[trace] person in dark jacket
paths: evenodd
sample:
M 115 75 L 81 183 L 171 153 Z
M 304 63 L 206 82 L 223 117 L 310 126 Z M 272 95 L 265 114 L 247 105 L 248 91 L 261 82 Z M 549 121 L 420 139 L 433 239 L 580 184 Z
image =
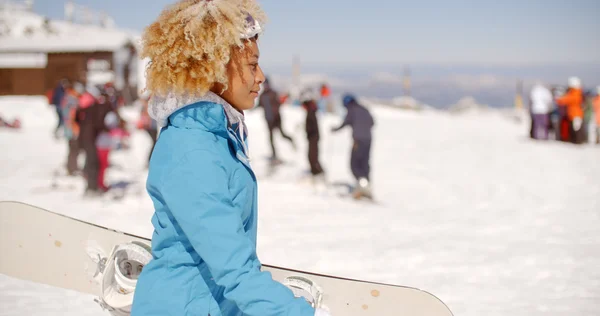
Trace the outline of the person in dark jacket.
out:
M 271 159 L 274 161 L 278 161 L 278 159 L 273 137 L 275 129 L 278 129 L 284 139 L 290 142 L 295 149 L 295 145 L 293 139 L 284 132 L 282 128 L 282 123 L 280 111 L 281 104 L 277 92 L 270 86 L 268 78 L 264 80 L 263 87 L 264 90 L 259 99 L 258 105 L 263 107 L 269 131 L 269 139 L 271 144 L 272 154 Z
M 308 160 L 310 165 L 311 173 L 313 180 L 317 181 L 323 178 L 324 172 L 319 161 L 319 148 L 318 146 L 320 137 L 319 130 L 319 126 L 317 117 L 318 105 L 312 91 L 307 90 L 302 92 L 301 99 L 303 108 L 306 110 L 306 118 L 305 127 L 308 143 Z
M 347 111 L 346 117 L 340 126 L 332 129 L 332 132 L 336 132 L 347 126 L 352 127 L 353 147 L 352 145 L 351 159 L 350 163 L 352 172 L 358 183 L 356 190 L 352 193 L 356 199 L 362 196 L 371 197 L 370 186 L 370 153 L 372 138 L 372 128 L 374 125 L 374 121 L 369 111 L 363 106 L 359 104 L 353 95 L 348 94 L 343 97 L 343 104 Z
M 100 95 L 99 89 L 95 88 L 90 88 L 91 92 L 87 91 L 82 94 L 79 101 L 79 107 L 76 113 L 76 121 L 80 128 L 79 137 L 79 146 L 84 150 L 86 157 L 83 173 L 87 181 L 87 185 L 85 193 L 91 195 L 97 195 L 103 193 L 99 185 L 99 180 L 100 162 L 96 145 L 96 141 L 101 132 L 108 130 L 104 122 L 106 115 L 113 110 L 106 97 Z

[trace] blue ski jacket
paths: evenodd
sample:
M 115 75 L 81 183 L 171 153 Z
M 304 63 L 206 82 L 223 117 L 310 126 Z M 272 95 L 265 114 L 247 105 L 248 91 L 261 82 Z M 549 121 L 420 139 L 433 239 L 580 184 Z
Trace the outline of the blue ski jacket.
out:
M 291 290 L 272 279 L 271 274 L 260 270 L 261 264 L 256 254 L 257 234 L 257 181 L 249 164 L 243 115 L 215 94 L 210 93 L 199 99 L 171 98 L 155 99 L 149 110 L 151 116 L 157 120 L 161 130 L 151 158 L 147 183 L 147 190 L 154 204 L 152 247 L 153 260 L 144 267 L 137 283 L 132 309 L 132 316 L 153 315 L 199 315 L 203 316 L 268 315 L 312 316 L 316 312 L 303 298 L 295 298 Z

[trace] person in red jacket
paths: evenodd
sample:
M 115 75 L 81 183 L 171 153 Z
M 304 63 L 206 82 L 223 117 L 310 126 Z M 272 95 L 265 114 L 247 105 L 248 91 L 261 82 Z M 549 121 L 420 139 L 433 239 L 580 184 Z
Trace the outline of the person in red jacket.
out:
M 0 116 L 0 127 L 5 127 L 14 129 L 18 129 L 21 127 L 21 123 L 19 119 L 15 119 L 11 122 L 5 119 Z

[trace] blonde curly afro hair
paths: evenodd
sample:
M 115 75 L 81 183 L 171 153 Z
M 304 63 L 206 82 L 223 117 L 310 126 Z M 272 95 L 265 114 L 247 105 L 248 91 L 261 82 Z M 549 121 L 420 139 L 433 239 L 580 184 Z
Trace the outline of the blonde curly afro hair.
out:
M 165 96 L 169 94 L 202 96 L 217 84 L 227 90 L 228 82 L 227 67 L 230 61 L 233 51 L 236 47 L 242 49 L 248 41 L 240 38 L 242 34 L 248 25 L 246 19 L 248 13 L 263 26 L 267 17 L 254 0 L 181 0 L 164 9 L 156 21 L 146 28 L 142 37 L 142 47 L 141 58 L 148 58 L 150 62 L 146 70 L 147 84 L 146 89 L 156 94 Z

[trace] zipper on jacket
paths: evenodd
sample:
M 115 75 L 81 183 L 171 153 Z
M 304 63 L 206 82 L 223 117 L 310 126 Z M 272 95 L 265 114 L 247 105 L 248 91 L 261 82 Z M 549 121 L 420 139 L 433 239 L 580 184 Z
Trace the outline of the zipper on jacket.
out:
M 256 176 L 254 172 L 249 163 L 249 158 L 245 156 L 245 153 L 239 149 L 241 142 L 238 137 L 236 133 L 230 128 L 228 126 L 228 133 L 231 140 L 235 142 L 236 158 L 248 169 L 255 182 L 256 180 Z

